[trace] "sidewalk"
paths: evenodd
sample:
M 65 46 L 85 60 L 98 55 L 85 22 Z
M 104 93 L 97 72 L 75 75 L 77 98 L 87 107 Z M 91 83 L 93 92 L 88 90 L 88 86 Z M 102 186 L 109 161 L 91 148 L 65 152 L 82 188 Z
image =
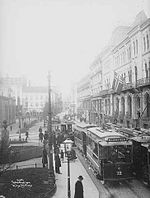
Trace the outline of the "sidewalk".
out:
M 84 197 L 89 198 L 93 197 L 95 198 L 99 198 L 99 193 L 97 189 L 89 176 L 79 160 L 79 159 L 74 160 L 76 161 L 70 161 L 70 181 L 71 197 L 74 197 L 75 183 L 76 182 L 79 175 L 82 175 L 84 179 L 83 180 Z M 56 176 L 56 182 L 57 188 L 56 192 L 53 197 L 54 198 L 63 198 L 68 197 L 67 194 L 67 190 L 68 186 L 67 182 L 68 170 L 67 159 L 65 159 L 65 161 L 61 163 L 62 165 L 60 170 L 62 174 L 55 174 Z

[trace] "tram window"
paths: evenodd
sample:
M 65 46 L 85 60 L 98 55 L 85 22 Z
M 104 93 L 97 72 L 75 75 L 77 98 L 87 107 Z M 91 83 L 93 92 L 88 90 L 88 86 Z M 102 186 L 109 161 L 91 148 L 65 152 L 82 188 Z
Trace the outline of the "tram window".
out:
M 130 162 L 131 160 L 131 146 L 119 145 L 121 146 L 117 146 L 111 147 L 108 149 L 108 160 L 114 162 Z
M 94 143 L 94 147 L 93 151 L 97 156 L 98 154 L 98 148 L 96 143 Z
M 102 147 L 100 144 L 99 146 L 99 158 L 102 159 L 108 159 L 108 155 L 109 151 L 108 153 L 109 147 Z

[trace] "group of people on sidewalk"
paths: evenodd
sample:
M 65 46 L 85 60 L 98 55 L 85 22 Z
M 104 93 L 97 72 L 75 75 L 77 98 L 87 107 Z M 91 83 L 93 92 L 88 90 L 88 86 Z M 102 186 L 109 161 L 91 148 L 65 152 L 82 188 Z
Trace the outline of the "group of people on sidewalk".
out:
M 78 178 L 78 179 L 75 184 L 75 191 L 74 198 L 81 198 L 85 197 L 83 195 L 84 190 L 83 192 L 83 186 L 82 182 L 83 178 L 81 175 Z M 60 172 L 61 162 L 62 161 L 64 161 L 64 156 L 65 154 L 63 150 L 61 149 L 60 153 L 59 152 L 56 152 L 55 155 L 55 172 L 58 174 L 63 174 Z M 45 147 L 45 146 L 44 144 L 42 156 L 42 160 L 43 168 L 48 166 L 48 162 L 47 151 Z M 43 139 L 41 138 L 40 137 L 41 132 L 42 134 L 42 129 L 40 126 L 39 131 L 39 138 L 41 141 L 42 143 Z M 77 158 L 75 155 L 75 159 Z M 59 155 L 59 153 L 60 154 L 60 158 Z
M 55 172 L 59 174 L 61 174 L 60 169 L 61 165 L 61 161 L 58 153 L 56 153 L 55 156 Z M 44 146 L 42 154 L 42 160 L 43 168 L 48 166 L 48 162 L 47 151 L 45 147 L 46 146 Z
M 46 130 L 43 134 L 42 129 L 42 127 L 40 125 L 39 132 L 39 141 L 42 142 L 43 142 L 44 139 L 45 141 L 48 140 L 48 134 Z

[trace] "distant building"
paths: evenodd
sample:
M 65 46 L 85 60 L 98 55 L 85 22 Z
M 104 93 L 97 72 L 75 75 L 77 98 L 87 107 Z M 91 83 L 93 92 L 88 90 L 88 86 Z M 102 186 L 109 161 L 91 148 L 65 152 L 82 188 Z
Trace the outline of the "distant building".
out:
M 6 120 L 8 125 L 12 124 L 12 123 L 16 122 L 16 101 L 17 95 L 16 97 L 15 93 L 21 94 L 19 90 L 21 89 L 19 88 L 21 83 L 20 78 L 15 78 L 15 79 L 8 77 L 2 77 L 2 74 L 0 77 L 0 123 L 1 123 L 5 120 Z M 18 89 L 16 88 L 17 86 L 15 85 L 18 85 Z
M 23 86 L 22 95 L 23 93 L 22 98 L 22 102 L 23 108 L 25 112 L 31 112 L 35 111 L 38 112 L 42 112 L 46 102 L 48 101 L 48 91 L 47 87 L 34 87 L 30 86 L 26 87 L 28 86 L 24 87 Z
M 23 106 L 22 107 L 24 114 L 28 113 L 29 114 L 36 114 L 43 113 L 44 110 L 47 115 L 46 111 L 47 113 L 48 111 L 48 88 L 46 87 L 40 87 L 28 86 L 23 88 L 23 93 L 22 102 Z M 51 103 L 52 111 L 53 115 L 57 115 L 56 114 L 61 112 L 62 110 L 62 100 L 61 93 L 55 88 L 57 87 L 52 87 L 51 92 Z
M 16 101 L 16 106 L 17 104 L 17 102 L 18 96 L 21 100 L 22 96 L 22 92 L 23 86 L 24 88 L 27 84 L 27 80 L 25 78 L 21 77 L 11 77 L 7 76 L 5 77 L 1 77 L 1 82 L 0 95 L 8 97 L 14 97 Z M 21 103 L 22 105 L 22 100 L 20 101 Z
M 91 94 L 90 79 L 90 75 L 85 76 L 81 81 L 80 79 L 80 81 L 77 85 L 77 115 L 78 119 L 83 120 L 89 122 L 90 122 L 91 105 Z

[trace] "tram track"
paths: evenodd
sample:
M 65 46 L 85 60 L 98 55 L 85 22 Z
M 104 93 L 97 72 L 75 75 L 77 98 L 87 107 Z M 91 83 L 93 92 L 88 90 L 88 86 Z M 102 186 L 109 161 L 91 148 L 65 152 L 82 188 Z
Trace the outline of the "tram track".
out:
M 78 158 L 91 178 L 97 189 L 99 191 L 100 197 L 109 198 L 149 198 L 150 196 L 150 189 L 147 188 L 138 181 L 137 180 L 131 181 L 111 182 L 107 182 L 104 184 L 98 179 L 96 177 L 93 170 L 90 167 L 90 166 L 89 162 L 85 159 L 81 152 L 76 148 L 75 149 L 76 153 Z

